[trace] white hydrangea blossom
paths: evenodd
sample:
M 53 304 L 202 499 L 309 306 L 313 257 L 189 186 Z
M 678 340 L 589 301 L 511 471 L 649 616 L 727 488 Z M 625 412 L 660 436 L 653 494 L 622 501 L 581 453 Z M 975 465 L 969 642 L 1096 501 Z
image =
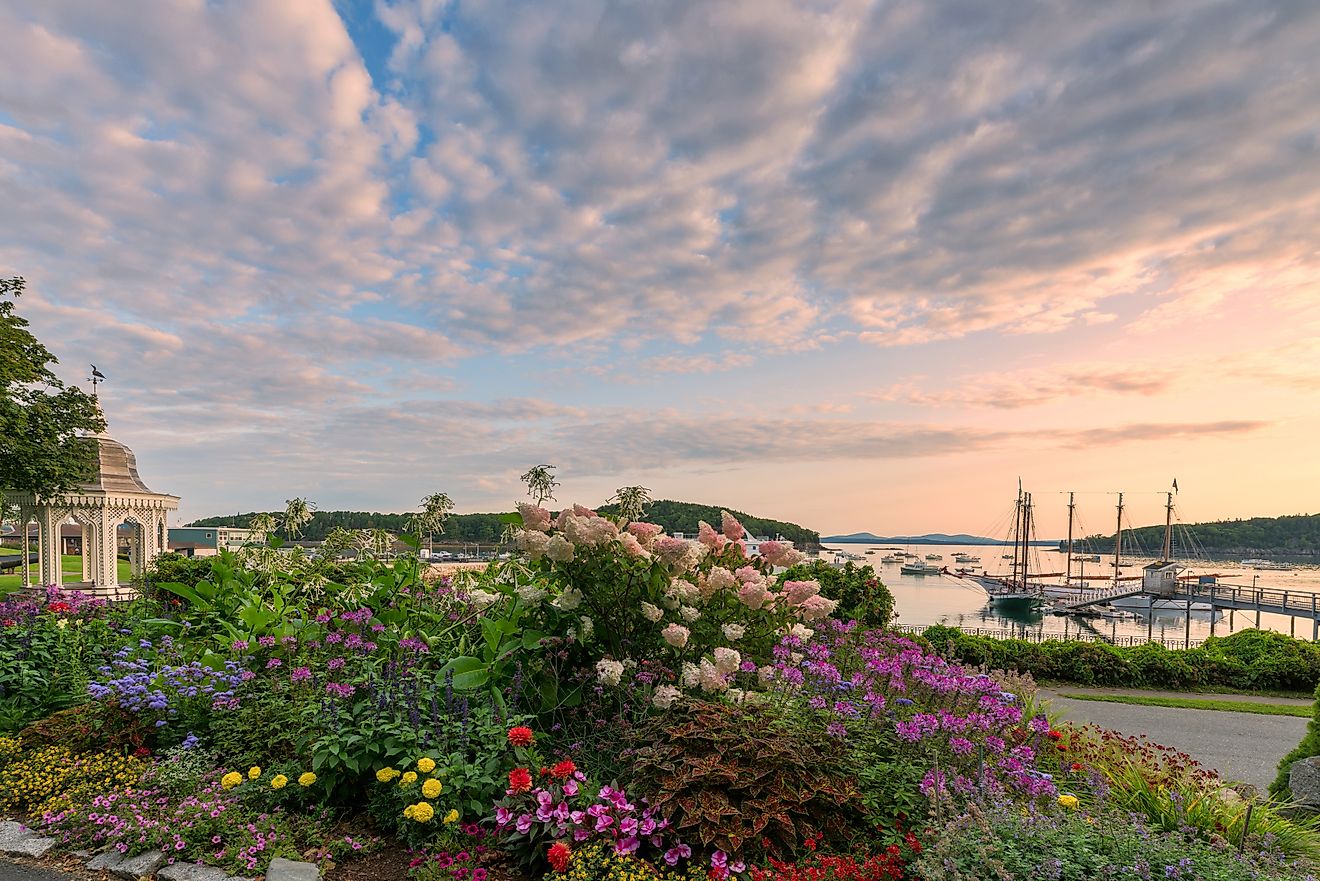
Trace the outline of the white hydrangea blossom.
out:
M 701 613 L 694 607 L 685 605 L 680 607 L 679 613 L 681 618 L 688 623 L 694 622 L 701 617 Z
M 657 622 L 663 618 L 664 612 L 656 606 L 648 602 L 642 602 L 641 607 L 642 615 L 652 622 Z
M 733 641 L 737 641 L 743 638 L 747 629 L 742 625 L 730 623 L 722 626 L 722 631 L 726 639 Z
M 583 593 L 572 586 L 565 589 L 553 603 L 556 608 L 565 611 L 571 611 L 577 608 L 581 603 L 584 597 Z
M 671 708 L 674 703 L 680 698 L 681 692 L 678 687 L 670 685 L 662 685 L 656 689 L 652 699 L 653 705 L 658 708 L 664 710 Z
M 602 659 L 596 663 L 597 678 L 600 682 L 608 686 L 616 686 L 620 683 L 624 670 L 624 663 L 608 659 Z
M 699 684 L 701 677 L 701 669 L 692 663 L 684 662 L 681 668 L 681 679 L 683 686 L 691 688 Z

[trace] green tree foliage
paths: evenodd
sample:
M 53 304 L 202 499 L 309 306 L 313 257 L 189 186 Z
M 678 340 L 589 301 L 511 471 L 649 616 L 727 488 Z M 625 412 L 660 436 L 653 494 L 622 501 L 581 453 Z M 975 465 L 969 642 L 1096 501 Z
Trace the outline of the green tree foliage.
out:
M 868 627 L 887 627 L 893 618 L 894 596 L 879 579 L 871 565 L 858 565 L 849 560 L 843 567 L 835 567 L 824 561 L 812 560 L 790 568 L 781 575 L 781 581 L 816 580 L 821 586 L 821 592 L 827 597 L 839 602 L 835 616 L 844 620 L 853 619 Z
M 1176 556 L 1187 556 L 1198 549 L 1211 553 L 1242 554 L 1258 553 L 1303 554 L 1320 553 L 1320 515 L 1303 514 L 1275 517 L 1262 517 L 1191 524 L 1187 526 L 1176 526 L 1173 534 Z M 1145 549 L 1157 553 L 1163 544 L 1165 526 L 1156 525 L 1126 531 L 1124 538 L 1124 549 Z M 1112 535 L 1091 535 L 1081 543 L 1086 549 L 1102 553 L 1113 551 L 1114 539 Z M 1190 547 L 1189 535 L 1197 547 Z
M 25 289 L 23 278 L 0 279 L 0 483 L 6 489 L 47 495 L 68 490 L 91 477 L 95 459 L 93 445 L 77 436 L 79 432 L 104 430 L 104 423 L 93 397 L 75 388 L 67 388 L 50 369 L 58 360 L 27 330 L 28 322 L 14 312 L 15 302 Z
M 311 519 L 302 527 L 301 537 L 310 540 L 324 540 L 335 527 L 353 530 L 382 529 L 397 535 L 411 532 L 415 514 L 342 511 L 315 511 Z M 647 502 L 645 520 L 664 526 L 667 532 L 681 532 L 695 536 L 699 521 L 704 520 L 719 529 L 721 507 L 666 500 Z M 499 513 L 451 514 L 444 522 L 443 540 L 436 543 L 448 545 L 467 543 L 495 544 L 501 541 L 505 526 Z M 792 523 L 757 517 L 738 511 L 731 511 L 753 536 L 782 537 L 793 541 L 797 548 L 813 547 L 819 544 L 819 533 Z M 226 516 L 205 518 L 194 521 L 191 525 L 248 527 L 259 514 L 251 512 Z M 598 510 L 602 513 L 617 513 L 612 505 L 603 505 Z
M 1320 754 L 1320 686 L 1315 693 L 1316 700 L 1312 718 L 1300 744 L 1280 761 L 1276 778 L 1269 787 L 1270 795 L 1286 799 L 1290 796 L 1289 783 L 1289 771 L 1294 762 Z

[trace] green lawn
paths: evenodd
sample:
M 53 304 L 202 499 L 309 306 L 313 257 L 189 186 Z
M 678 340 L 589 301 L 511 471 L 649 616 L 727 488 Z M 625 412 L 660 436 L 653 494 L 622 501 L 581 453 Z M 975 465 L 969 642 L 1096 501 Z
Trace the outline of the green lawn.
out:
M 81 557 L 73 555 L 63 555 L 61 564 L 61 568 L 66 580 L 77 581 L 81 579 Z M 22 586 L 22 572 L 21 568 L 7 570 L 0 577 L 0 594 Z M 130 566 L 128 562 L 121 559 L 118 564 L 118 576 L 121 583 L 129 583 L 132 579 Z M 35 582 L 38 575 L 38 567 L 34 564 L 29 567 Z M 2 549 L 0 553 L 13 552 L 9 549 Z
M 1308 706 L 1240 701 L 1128 695 L 1115 695 L 1067 692 L 1061 692 L 1059 696 L 1068 699 L 1120 703 L 1135 705 L 1194 709 L 1300 717 L 1309 718 L 1312 714 L 1312 707 Z

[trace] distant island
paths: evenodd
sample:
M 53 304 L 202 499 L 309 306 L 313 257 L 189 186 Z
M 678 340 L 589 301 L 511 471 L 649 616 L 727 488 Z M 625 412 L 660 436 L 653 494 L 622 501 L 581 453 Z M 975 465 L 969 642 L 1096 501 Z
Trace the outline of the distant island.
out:
M 1012 543 L 1004 540 L 965 534 L 953 534 L 933 533 L 916 536 L 880 536 L 867 532 L 859 532 L 846 535 L 834 535 L 821 538 L 822 543 L 896 544 L 929 545 L 1004 545 Z M 1059 543 L 1052 540 L 1032 541 L 1032 545 L 1053 546 Z
M 793 541 L 796 547 L 805 550 L 819 548 L 819 533 L 794 523 L 754 515 L 728 508 L 669 500 L 655 500 L 648 504 L 642 519 L 662 525 L 667 532 L 695 536 L 699 522 L 704 520 L 719 530 L 721 510 L 729 510 L 753 536 L 780 537 Z M 301 539 L 320 542 L 335 526 L 350 529 L 383 529 L 397 535 L 407 531 L 410 514 L 351 511 L 315 511 L 311 521 L 302 528 Z M 504 513 L 453 514 L 445 523 L 444 534 L 435 536 L 435 547 L 467 543 L 495 544 L 500 541 L 506 525 L 499 520 Z M 188 525 L 247 527 L 258 512 L 201 518 Z M 604 513 L 615 513 L 612 505 L 601 505 L 596 509 Z
M 1274 517 L 1259 517 L 1188 524 L 1175 524 L 1173 532 L 1174 556 L 1180 558 L 1207 556 L 1320 556 L 1320 515 L 1303 514 Z M 1123 552 L 1158 554 L 1162 548 L 1165 526 L 1161 524 L 1125 530 L 1123 542 Z M 1077 547 L 1089 552 L 1113 553 L 1114 535 L 1089 535 L 1077 543 Z

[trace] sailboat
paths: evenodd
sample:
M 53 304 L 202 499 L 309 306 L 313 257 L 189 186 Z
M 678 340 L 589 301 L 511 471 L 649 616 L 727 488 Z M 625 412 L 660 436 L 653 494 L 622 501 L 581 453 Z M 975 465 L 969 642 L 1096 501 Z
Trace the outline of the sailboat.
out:
M 1044 596 L 1040 585 L 1032 584 L 1029 579 L 1029 555 L 1033 518 L 1031 494 L 1024 492 L 1020 485 L 1014 516 L 1012 566 L 1008 577 L 973 573 L 967 576 L 978 583 L 986 592 L 992 605 L 999 607 L 1029 609 L 1044 603 Z

